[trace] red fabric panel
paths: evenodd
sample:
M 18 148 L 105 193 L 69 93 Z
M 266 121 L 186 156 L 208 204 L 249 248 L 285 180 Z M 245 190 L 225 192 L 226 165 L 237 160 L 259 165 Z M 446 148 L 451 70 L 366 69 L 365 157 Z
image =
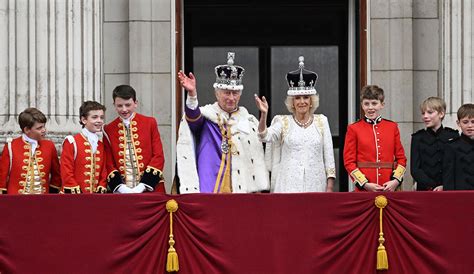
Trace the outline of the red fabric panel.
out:
M 474 192 L 400 192 L 387 194 L 388 205 L 383 214 L 384 230 L 390 270 L 379 272 L 375 270 L 378 233 L 378 210 L 374 205 L 375 193 L 243 194 L 224 195 L 198 194 L 171 196 L 157 194 L 105 195 L 42 195 L 36 196 L 0 195 L 1 224 L 0 229 L 0 273 L 165 273 L 169 228 L 169 215 L 165 209 L 166 201 L 171 198 L 177 199 L 179 210 L 174 216 L 174 232 L 181 273 L 470 273 L 474 271 L 473 249 L 474 243 Z

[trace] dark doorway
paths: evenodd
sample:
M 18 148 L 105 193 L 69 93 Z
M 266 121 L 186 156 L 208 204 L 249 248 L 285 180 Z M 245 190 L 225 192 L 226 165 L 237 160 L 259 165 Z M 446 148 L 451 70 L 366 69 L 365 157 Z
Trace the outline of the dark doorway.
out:
M 337 191 L 348 191 L 347 177 L 342 160 L 342 149 L 348 121 L 348 0 L 305 0 L 288 1 L 272 0 L 227 2 L 204 0 L 184 0 L 184 58 L 185 70 L 195 72 L 198 82 L 199 101 L 201 105 L 215 101 L 212 85 L 215 79 L 214 66 L 226 63 L 227 50 L 236 53 L 235 63 L 245 68 L 244 87 L 240 103 L 258 118 L 259 116 L 253 97 L 254 93 L 267 97 L 270 103 L 269 119 L 278 114 L 288 114 L 284 102 L 286 97 L 287 85 L 285 78 L 286 73 L 297 68 L 299 55 L 305 56 L 305 67 L 318 73 L 319 77 L 316 87 L 320 96 L 320 106 L 316 112 L 325 114 L 329 119 L 333 140 L 337 172 Z

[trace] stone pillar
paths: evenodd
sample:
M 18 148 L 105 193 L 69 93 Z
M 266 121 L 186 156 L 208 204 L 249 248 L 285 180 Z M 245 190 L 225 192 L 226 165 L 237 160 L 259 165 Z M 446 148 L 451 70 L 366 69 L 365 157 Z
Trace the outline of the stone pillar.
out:
M 428 0 L 426 1 L 413 1 L 413 83 L 413 109 L 414 125 L 413 130 L 414 132 L 425 127 L 421 117 L 420 105 L 427 97 L 434 96 L 442 97 L 439 86 L 440 60 L 441 53 L 440 44 L 440 22 L 438 4 L 438 0 Z
M 6 138 L 10 136 L 17 136 L 20 131 L 17 120 L 18 114 L 27 107 L 36 107 L 46 114 L 49 120 L 47 126 L 50 138 L 60 145 L 64 136 L 80 129 L 78 114 L 81 103 L 86 100 L 92 100 L 101 101 L 102 33 L 102 0 L 65 0 L 61 1 L 51 0 L 34 1 L 30 0 L 1 0 L 0 5 L 0 84 L 3 90 L 0 100 L 0 143 L 4 143 Z
M 106 120 L 110 121 L 118 116 L 113 108 L 112 91 L 115 86 L 122 84 L 129 84 L 137 91 L 138 103 L 137 112 L 157 118 L 165 155 L 165 164 L 164 173 L 167 191 L 169 192 L 174 172 L 174 151 L 175 145 L 173 120 L 173 101 L 172 72 L 173 74 L 172 63 L 175 58 L 174 43 L 171 37 L 175 36 L 173 18 L 175 5 L 173 0 L 104 0 L 104 101 L 107 107 Z
M 472 103 L 473 97 L 473 57 L 474 57 L 472 44 L 473 38 L 472 28 L 474 23 L 472 14 L 474 10 L 471 0 L 447 0 L 440 2 L 440 7 L 442 19 L 441 30 L 442 43 L 441 48 L 442 69 L 441 72 L 441 87 L 442 95 L 447 104 L 447 113 L 445 123 L 450 126 L 456 129 L 457 111 L 460 106 L 465 103 Z
M 383 112 L 383 116 L 398 123 L 400 129 L 401 139 L 403 145 L 405 149 L 405 154 L 409 157 L 411 134 L 413 131 L 413 124 L 414 118 L 413 111 L 413 0 L 370 0 L 370 71 L 370 84 L 376 84 L 383 88 L 385 92 L 385 99 L 386 103 Z M 405 177 L 404 189 L 407 190 L 412 188 L 408 168 Z

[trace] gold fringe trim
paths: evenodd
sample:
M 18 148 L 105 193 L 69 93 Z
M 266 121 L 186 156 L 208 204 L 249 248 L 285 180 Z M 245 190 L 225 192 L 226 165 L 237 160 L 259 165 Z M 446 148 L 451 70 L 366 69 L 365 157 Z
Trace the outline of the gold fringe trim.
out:
M 170 213 L 170 224 L 169 247 L 167 256 L 166 271 L 169 272 L 175 272 L 179 271 L 179 264 L 178 255 L 176 249 L 174 248 L 175 240 L 174 242 L 173 227 L 173 213 L 177 211 L 178 209 L 178 203 L 173 199 L 167 201 L 166 206 L 167 211 Z
M 380 209 L 379 210 L 379 224 L 380 228 L 379 239 L 378 238 L 379 244 L 377 252 L 377 270 L 388 270 L 388 257 L 387 252 L 384 246 L 385 238 L 384 240 L 382 217 L 383 209 L 387 206 L 388 202 L 387 198 L 382 195 L 380 195 L 375 198 L 375 206 Z

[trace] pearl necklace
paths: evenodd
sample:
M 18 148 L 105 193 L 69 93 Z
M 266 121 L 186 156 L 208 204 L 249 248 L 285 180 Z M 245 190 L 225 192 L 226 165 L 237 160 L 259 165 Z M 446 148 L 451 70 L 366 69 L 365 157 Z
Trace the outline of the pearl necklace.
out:
M 298 126 L 305 128 L 310 125 L 313 119 L 312 118 L 314 117 L 310 116 L 306 122 L 302 122 L 298 120 L 295 116 L 293 116 L 294 120 Z

